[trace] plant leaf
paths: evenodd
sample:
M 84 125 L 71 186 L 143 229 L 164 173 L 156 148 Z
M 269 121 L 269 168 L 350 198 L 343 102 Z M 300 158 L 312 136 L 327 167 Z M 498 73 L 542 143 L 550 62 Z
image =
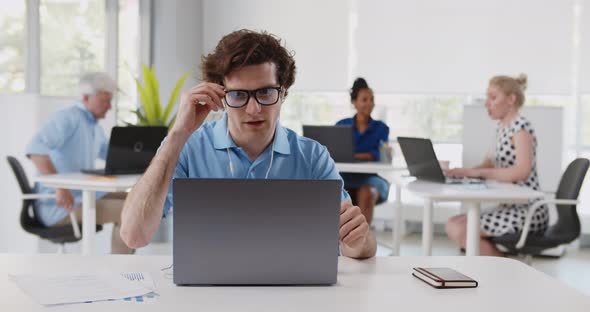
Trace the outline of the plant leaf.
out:
M 145 118 L 149 121 L 153 120 L 153 116 L 150 111 L 151 101 L 150 97 L 148 93 L 141 85 L 138 79 L 135 79 L 137 90 L 144 108 Z
M 153 110 L 156 120 L 161 119 L 162 113 L 161 104 L 160 106 L 159 88 L 159 84 L 155 74 L 155 68 L 153 64 L 150 69 L 148 82 L 150 83 L 151 90 L 153 98 Z
M 171 94 L 167 105 L 163 114 L 162 119 L 166 122 L 172 110 L 176 103 L 176 99 L 184 82 L 190 73 L 190 71 L 188 71 L 178 80 Z
M 139 110 L 134 110 L 133 112 L 138 118 L 138 120 L 140 123 L 149 124 L 149 123 L 145 116 L 143 116 Z
M 154 124 L 157 118 L 155 108 L 155 98 L 153 92 L 153 86 L 151 82 L 151 71 L 144 63 L 143 67 L 143 71 L 144 89 L 146 96 L 147 100 L 144 104 L 144 112 L 150 124 Z

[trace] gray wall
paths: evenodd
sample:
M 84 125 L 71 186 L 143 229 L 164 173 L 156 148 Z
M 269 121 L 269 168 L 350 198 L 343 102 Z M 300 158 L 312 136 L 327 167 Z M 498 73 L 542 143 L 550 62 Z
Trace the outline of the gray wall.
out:
M 200 76 L 200 69 L 199 65 L 202 52 L 202 0 L 177 0 L 175 1 L 154 1 L 152 49 L 152 59 L 161 88 L 161 100 L 166 102 L 177 80 L 185 73 L 190 70 L 190 76 L 184 83 L 183 90 L 188 89 L 196 84 Z

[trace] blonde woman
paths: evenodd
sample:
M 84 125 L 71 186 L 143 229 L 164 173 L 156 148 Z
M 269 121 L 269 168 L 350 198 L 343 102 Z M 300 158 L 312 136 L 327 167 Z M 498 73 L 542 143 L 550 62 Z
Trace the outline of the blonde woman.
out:
M 525 101 L 524 91 L 527 85 L 527 76 L 522 74 L 515 78 L 507 76 L 497 76 L 492 78 L 489 83 L 485 105 L 490 118 L 498 121 L 496 133 L 496 141 L 491 152 L 480 165 L 472 168 L 457 168 L 446 171 L 447 176 L 466 177 L 475 177 L 513 183 L 538 190 L 539 184 L 536 163 L 536 153 L 537 141 L 532 125 L 525 117 L 520 115 L 520 109 Z M 481 215 L 480 255 L 500 256 L 504 255 L 486 238 L 501 236 L 508 233 L 517 233 L 521 231 L 524 225 L 525 217 L 529 204 L 502 204 L 490 211 Z M 446 230 L 448 237 L 464 248 L 466 240 L 466 216 L 462 214 L 450 218 L 447 223 Z M 543 232 L 548 226 L 548 211 L 546 206 L 536 211 L 531 224 L 531 232 Z

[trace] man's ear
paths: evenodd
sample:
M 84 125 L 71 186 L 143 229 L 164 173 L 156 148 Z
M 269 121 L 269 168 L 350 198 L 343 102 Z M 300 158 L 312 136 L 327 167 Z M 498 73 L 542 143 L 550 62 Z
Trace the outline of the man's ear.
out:
M 285 99 L 287 92 L 287 90 L 283 89 L 282 88 L 280 95 L 280 99 L 282 104 L 283 103 Z
M 84 103 L 88 103 L 90 96 L 89 94 L 85 94 L 82 96 L 82 100 Z

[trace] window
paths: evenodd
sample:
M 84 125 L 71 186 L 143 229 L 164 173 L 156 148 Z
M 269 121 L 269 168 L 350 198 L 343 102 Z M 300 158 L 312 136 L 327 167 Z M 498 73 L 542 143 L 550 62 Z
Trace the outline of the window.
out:
M 78 82 L 81 75 L 90 71 L 105 71 L 105 2 L 101 0 L 74 1 L 70 0 L 41 0 L 39 9 L 41 30 L 41 94 L 48 95 L 77 95 Z
M 314 124 L 319 125 L 330 125 L 334 124 L 340 119 L 349 115 L 349 107 L 345 106 L 348 100 L 346 93 L 325 93 L 303 92 L 290 91 L 282 106 L 281 117 L 281 124 L 296 131 L 301 134 L 302 130 L 302 125 Z
M 138 100 L 135 83 L 134 79 L 138 78 L 140 70 L 140 66 L 139 57 L 140 53 L 139 48 L 140 39 L 139 26 L 139 0 L 119 0 L 119 13 L 118 20 L 119 29 L 118 52 L 118 84 L 120 91 L 118 95 L 117 106 L 117 120 L 127 121 L 133 123 L 136 121 L 135 116 L 130 112 L 137 108 Z
M 566 96 L 544 96 L 530 95 L 526 95 L 526 99 L 525 104 L 527 106 L 541 106 L 562 107 L 566 108 L 570 102 L 570 97 Z
M 397 95 L 391 94 L 381 95 L 375 94 L 376 103 L 387 110 L 385 118 L 380 118 L 390 126 L 390 137 L 405 136 L 409 136 L 430 137 L 433 141 L 461 143 L 463 105 L 468 103 L 468 97 L 464 96 L 408 95 Z
M 430 137 L 435 141 L 460 142 L 462 132 L 462 105 L 468 101 L 468 96 L 409 96 L 390 94 L 376 94 L 375 96 L 375 108 L 373 112 L 373 118 L 383 121 L 390 127 L 390 139 L 404 135 Z M 299 131 L 302 124 L 324 124 L 328 125 L 335 124 L 338 120 L 353 116 L 355 112 L 350 100 L 348 93 L 318 93 L 292 92 L 287 97 L 282 109 L 281 118 L 281 124 Z
M 25 40 L 25 13 L 26 9 L 24 1 L 5 0 L 0 0 L 0 6 L 2 9 L 0 12 L 0 29 L 3 29 L 0 33 L 0 93 L 14 93 L 24 91 L 25 87 L 25 56 L 24 52 Z

